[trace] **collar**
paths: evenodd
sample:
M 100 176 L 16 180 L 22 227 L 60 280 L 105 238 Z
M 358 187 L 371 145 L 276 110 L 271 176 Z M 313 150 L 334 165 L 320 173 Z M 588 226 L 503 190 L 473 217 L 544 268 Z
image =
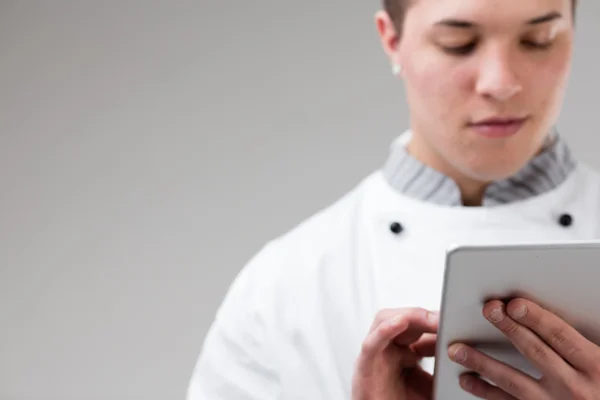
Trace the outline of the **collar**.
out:
M 563 183 L 576 166 L 576 162 L 567 144 L 555 130 L 549 137 L 546 147 L 542 152 L 531 160 L 528 164 L 512 177 L 493 182 L 488 186 L 484 195 L 483 206 L 491 206 L 516 202 L 540 195 L 556 188 Z M 407 131 L 396 140 L 392 146 L 389 156 L 383 168 L 383 174 L 388 183 L 392 188 L 409 197 L 442 205 L 455 206 L 462 206 L 460 190 L 453 180 L 439 172 L 427 166 L 411 156 L 406 150 L 406 146 L 410 138 L 411 132 Z

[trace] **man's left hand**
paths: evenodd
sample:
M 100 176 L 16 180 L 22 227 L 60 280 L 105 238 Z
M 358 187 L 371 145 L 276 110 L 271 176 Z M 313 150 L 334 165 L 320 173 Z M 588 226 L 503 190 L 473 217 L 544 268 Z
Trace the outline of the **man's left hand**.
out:
M 494 400 L 533 400 L 600 399 L 600 347 L 589 341 L 559 317 L 528 300 L 516 298 L 506 305 L 500 301 L 491 301 L 484 306 L 483 312 L 485 317 L 507 336 L 513 344 L 536 368 L 542 375 L 541 379 L 536 379 L 518 370 L 488 356 L 464 344 L 452 344 L 448 353 L 451 359 L 471 371 L 495 385 L 491 385 L 473 374 L 466 374 L 460 377 L 460 384 L 463 389 L 479 398 Z

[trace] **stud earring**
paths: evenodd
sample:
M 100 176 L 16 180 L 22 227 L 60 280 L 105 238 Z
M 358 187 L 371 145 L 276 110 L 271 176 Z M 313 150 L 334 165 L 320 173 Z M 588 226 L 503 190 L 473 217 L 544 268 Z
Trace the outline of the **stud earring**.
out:
M 402 69 L 402 67 L 401 66 L 397 64 L 393 64 L 392 69 L 393 76 L 394 75 L 399 75 L 401 73 Z

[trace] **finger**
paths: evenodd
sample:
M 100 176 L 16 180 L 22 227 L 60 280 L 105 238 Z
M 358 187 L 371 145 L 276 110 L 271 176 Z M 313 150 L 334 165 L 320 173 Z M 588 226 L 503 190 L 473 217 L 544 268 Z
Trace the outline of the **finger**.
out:
M 488 400 L 517 400 L 517 398 L 507 393 L 501 389 L 487 382 L 472 374 L 464 374 L 459 379 L 459 383 L 462 389 L 476 397 Z
M 396 309 L 389 308 L 383 309 L 378 312 L 375 317 L 369 331 L 373 331 L 377 326 L 383 322 L 385 322 L 399 314 L 427 312 L 431 313 L 435 317 L 436 315 L 439 319 L 439 311 L 429 311 L 422 308 L 412 307 L 412 308 L 409 307 L 405 308 L 394 308 Z
M 487 319 L 491 322 L 512 342 L 516 349 L 528 359 L 541 372 L 546 376 L 552 377 L 563 380 L 570 380 L 576 372 L 572 367 L 533 331 L 510 318 L 506 312 L 504 304 L 499 301 L 492 301 L 484 306 L 483 312 Z
M 422 369 L 418 367 L 413 369 L 407 370 L 405 382 L 407 382 L 409 394 L 408 398 L 415 398 L 418 394 L 418 398 L 431 399 L 433 395 L 433 376 Z M 415 394 L 412 397 L 411 394 Z
M 395 312 L 386 311 L 381 313 L 375 318 L 380 321 L 367 336 L 363 343 L 362 353 L 367 358 L 374 357 L 380 353 L 394 341 L 398 344 L 406 346 L 414 342 L 424 333 L 433 332 L 437 332 L 437 323 L 427 310 L 414 308 L 412 309 L 402 309 Z
M 413 307 L 411 308 L 383 309 L 378 312 L 375 317 L 369 331 L 370 332 L 374 331 L 380 324 L 389 322 L 392 319 L 396 318 L 400 318 L 400 316 L 410 316 L 414 314 L 425 314 L 433 319 L 439 319 L 439 311 L 429 311 L 422 308 Z
M 411 350 L 417 354 L 422 357 L 434 357 L 436 351 L 437 335 L 435 334 L 423 334 L 421 338 L 416 342 L 410 346 Z
M 433 334 L 437 333 L 439 322 L 439 316 L 435 313 L 430 312 L 422 309 L 416 309 L 409 314 L 405 315 L 405 318 L 408 319 L 408 326 L 406 330 L 402 332 L 394 338 L 394 343 L 401 346 L 409 346 L 416 342 L 425 334 Z
M 386 357 L 387 361 L 401 369 L 411 369 L 418 368 L 422 357 L 417 354 L 406 347 L 392 346 L 382 350 L 386 352 Z M 363 351 L 360 355 L 357 365 L 357 370 L 360 375 L 369 376 L 376 372 L 379 367 L 378 361 L 378 357 L 374 356 L 370 353 Z M 381 353 L 376 353 L 376 355 L 381 356 Z
M 376 313 L 369 331 L 370 332 L 374 331 L 381 323 L 387 321 L 397 314 L 403 310 L 401 309 L 383 309 Z
M 404 368 L 415 368 L 419 366 L 419 363 L 421 360 L 423 358 L 416 353 L 405 347 L 398 347 L 394 349 L 395 356 L 397 360 L 398 364 Z
M 394 337 L 395 337 L 407 329 L 410 322 L 400 314 L 399 317 L 388 318 L 387 320 L 380 322 L 372 329 L 363 342 L 361 354 L 362 357 L 367 359 L 375 357 L 382 352 L 389 346 Z
M 516 369 L 468 346 L 461 344 L 453 344 L 449 349 L 448 354 L 451 360 L 461 365 L 465 368 L 476 373 L 482 377 L 490 381 L 505 392 L 515 397 L 522 399 L 541 399 L 543 394 L 541 387 L 538 382 L 531 377 Z
M 562 357 L 574 367 L 584 372 L 591 369 L 596 370 L 598 369 L 597 365 L 598 353 L 597 347 L 563 320 L 554 314 L 546 310 L 533 302 L 523 299 L 515 299 L 508 304 L 507 309 L 508 314 L 516 321 L 534 332 Z

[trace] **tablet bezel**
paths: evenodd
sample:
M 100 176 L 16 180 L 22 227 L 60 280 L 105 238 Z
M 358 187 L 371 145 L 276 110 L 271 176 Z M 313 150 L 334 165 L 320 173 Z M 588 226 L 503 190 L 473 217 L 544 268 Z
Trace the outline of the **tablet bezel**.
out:
M 440 322 L 434 371 L 434 399 L 448 399 L 455 400 L 476 398 L 460 388 L 457 378 L 467 370 L 448 359 L 447 350 L 450 344 L 459 341 L 469 343 L 480 348 L 485 352 L 534 376 L 539 373 L 514 348 L 510 343 L 481 313 L 486 300 L 497 299 L 509 300 L 516 297 L 528 298 L 553 311 L 571 323 L 591 341 L 600 344 L 600 267 L 600 241 L 566 242 L 540 244 L 488 245 L 456 246 L 447 251 L 440 311 Z M 578 288 L 570 291 L 569 286 Z

